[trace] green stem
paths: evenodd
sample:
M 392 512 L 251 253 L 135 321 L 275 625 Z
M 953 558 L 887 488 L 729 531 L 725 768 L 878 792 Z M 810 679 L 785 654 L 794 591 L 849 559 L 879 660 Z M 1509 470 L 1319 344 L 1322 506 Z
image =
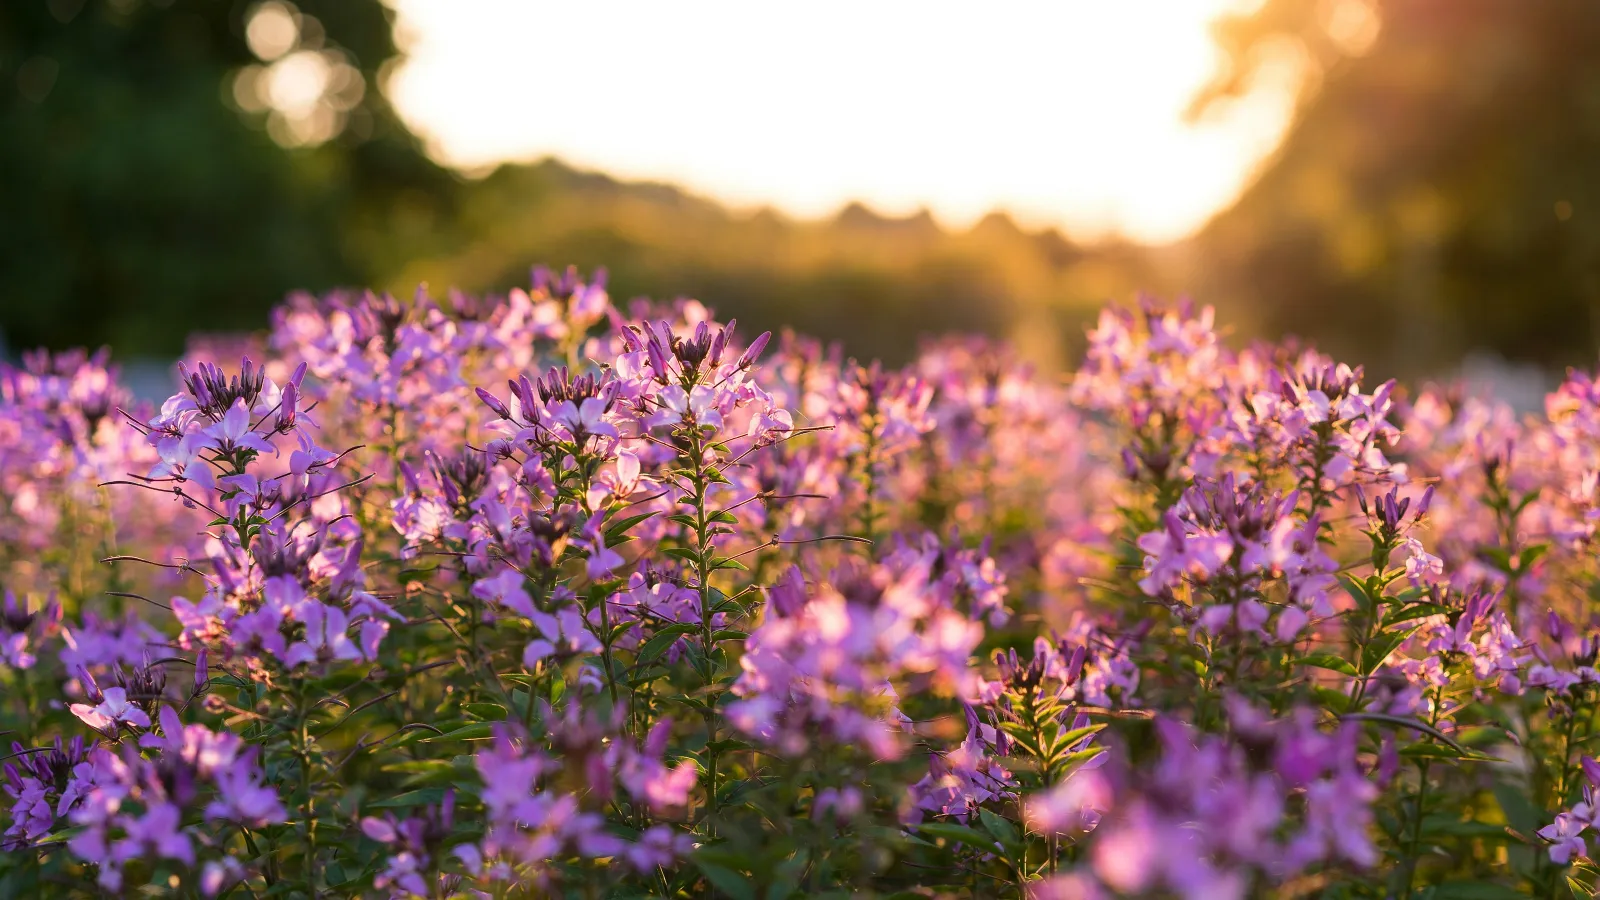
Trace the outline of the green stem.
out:
M 695 526 L 694 539 L 696 587 L 699 597 L 703 653 L 701 677 L 706 689 L 705 705 L 703 716 L 707 734 L 707 797 L 706 832 L 708 837 L 714 835 L 713 819 L 717 812 L 718 752 L 713 745 L 717 742 L 716 699 L 712 690 L 715 679 L 713 620 L 710 585 L 712 544 L 710 517 L 708 513 L 706 495 L 708 483 L 705 461 L 705 439 L 698 426 L 693 426 L 689 436 L 689 459 L 694 490 Z
M 305 883 L 308 896 L 314 899 L 318 896 L 315 884 L 317 848 L 316 841 L 316 822 L 314 814 L 314 801 L 312 788 L 309 722 L 309 711 L 305 705 L 304 685 L 302 681 L 298 692 L 297 713 L 297 746 L 296 750 L 300 765 L 300 787 L 305 796 L 305 809 L 302 820 L 302 828 L 305 845 L 304 865 L 305 869 Z

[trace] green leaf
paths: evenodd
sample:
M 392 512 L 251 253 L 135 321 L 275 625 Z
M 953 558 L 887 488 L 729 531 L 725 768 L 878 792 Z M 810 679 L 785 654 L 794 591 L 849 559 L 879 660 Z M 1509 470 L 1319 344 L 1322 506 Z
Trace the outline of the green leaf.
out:
M 421 760 L 405 760 L 381 766 L 381 771 L 403 774 L 413 774 L 444 770 L 453 770 L 453 765 L 449 761 L 433 759 L 425 759 Z
M 661 696 L 659 699 L 664 701 L 677 703 L 702 713 L 711 710 L 710 706 L 698 698 L 670 694 Z
M 701 555 L 696 551 L 690 548 L 676 547 L 668 547 L 661 550 L 666 554 L 690 562 L 698 564 Z
M 1031 755 L 1035 757 L 1043 757 L 1045 754 L 1035 741 L 1034 735 L 1031 729 L 1019 722 L 1009 721 L 1001 721 L 999 727 L 1016 740 L 1018 744 Z
M 1072 729 L 1066 732 L 1059 734 L 1055 737 L 1055 744 L 1059 747 L 1069 747 L 1078 743 L 1084 739 L 1105 729 L 1108 723 L 1098 723 L 1080 728 Z
M 1528 797 L 1519 786 L 1497 779 L 1492 788 L 1493 793 L 1507 822 L 1517 831 L 1526 837 L 1530 837 L 1546 823 L 1544 814 Z
M 662 628 L 640 647 L 635 656 L 636 664 L 641 666 L 649 664 L 662 654 L 680 637 L 695 631 L 697 626 L 687 623 L 676 623 Z
M 913 844 L 921 846 L 932 846 L 931 842 L 897 827 L 893 827 L 882 825 L 865 825 L 858 830 L 862 835 L 894 847 L 901 847 L 907 844 Z
M 1077 751 L 1052 761 L 1051 768 L 1058 770 L 1064 774 L 1085 764 L 1103 754 L 1106 748 L 1099 746 L 1092 746 L 1083 750 Z
M 1520 898 L 1528 896 L 1512 888 L 1490 882 L 1475 881 L 1443 882 L 1432 889 L 1431 896 L 1437 900 L 1511 900 L 1511 898 Z
M 1373 600 L 1368 593 L 1366 586 L 1360 581 L 1348 575 L 1339 575 L 1339 580 L 1351 596 L 1363 610 L 1370 609 L 1373 604 Z
M 926 822 L 916 826 L 916 833 L 930 836 L 952 842 L 961 843 L 973 848 L 988 851 L 995 851 L 997 842 L 994 837 L 967 826 L 949 822 Z
M 986 831 L 1003 844 L 1011 847 L 1020 843 L 1020 835 L 1013 823 L 987 809 L 979 808 L 979 817 Z
M 1446 614 L 1451 611 L 1446 607 L 1437 604 L 1427 603 L 1417 603 L 1404 606 L 1389 613 L 1383 620 L 1381 624 L 1384 629 L 1403 622 L 1437 615 Z
M 1313 686 L 1311 691 L 1321 705 L 1336 714 L 1341 715 L 1348 711 L 1350 703 L 1350 697 L 1342 691 L 1322 686 Z
M 1335 655 L 1327 653 L 1314 653 L 1294 661 L 1298 664 L 1331 670 L 1348 676 L 1355 677 L 1359 674 L 1356 668 L 1349 661 Z
M 695 857 L 694 863 L 708 881 L 717 889 L 735 900 L 755 900 L 755 889 L 748 877 L 732 869 Z
M 1367 644 L 1362 655 L 1361 675 L 1370 675 L 1378 669 L 1399 646 L 1417 630 L 1417 626 L 1390 632 L 1383 632 L 1377 635 Z
M 1512 840 L 1504 824 L 1459 819 L 1455 811 L 1447 813 L 1436 813 L 1426 816 L 1422 823 L 1422 834 L 1504 840 Z
M 1400 748 L 1398 755 L 1411 758 L 1448 759 L 1466 761 L 1501 761 L 1496 757 L 1468 749 L 1458 750 L 1445 744 L 1438 743 L 1418 742 Z
M 66 842 L 89 828 L 85 824 L 63 828 L 35 841 L 34 846 L 47 845 Z
M 765 900 L 785 900 L 795 894 L 809 862 L 810 851 L 802 847 L 794 855 L 777 866 L 774 879 L 765 892 Z
M 492 723 L 486 722 L 478 722 L 461 727 L 442 735 L 435 735 L 424 738 L 422 742 L 430 743 L 452 741 L 478 740 L 490 738 L 493 734 Z
M 1508 739 L 1508 735 L 1504 729 L 1493 726 L 1474 726 L 1460 729 L 1451 735 L 1457 743 L 1469 747 L 1479 747 L 1504 741 Z
M 650 512 L 627 517 L 613 522 L 605 529 L 606 542 L 608 546 L 638 524 L 653 517 L 657 513 Z
M 430 787 L 400 794 L 390 798 L 367 804 L 369 808 L 380 809 L 418 807 L 437 804 L 441 802 L 447 789 L 442 787 Z
M 462 709 L 480 719 L 494 721 L 502 721 L 506 719 L 506 710 L 504 706 L 498 703 L 486 702 L 471 702 L 462 704 Z

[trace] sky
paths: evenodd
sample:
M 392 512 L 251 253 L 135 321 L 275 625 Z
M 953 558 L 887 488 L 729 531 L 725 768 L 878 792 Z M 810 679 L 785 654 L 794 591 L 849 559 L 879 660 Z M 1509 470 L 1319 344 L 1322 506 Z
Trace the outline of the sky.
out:
M 406 122 L 424 136 L 435 158 L 467 171 L 549 156 L 620 178 L 668 181 L 742 209 L 768 205 L 800 218 L 830 215 L 853 200 L 893 216 L 928 208 L 942 223 L 960 228 L 999 208 L 1031 227 L 1056 226 L 1079 238 L 1118 234 L 1153 243 L 1181 238 L 1235 198 L 1281 138 L 1292 111 L 1292 89 L 1265 89 L 1198 124 L 1184 122 L 1183 112 L 1218 63 L 1207 25 L 1241 0 L 1059 0 L 970 3 L 814 0 L 803 5 L 741 2 L 539 2 L 535 0 L 390 0 L 398 13 L 397 35 L 408 57 L 384 85 Z

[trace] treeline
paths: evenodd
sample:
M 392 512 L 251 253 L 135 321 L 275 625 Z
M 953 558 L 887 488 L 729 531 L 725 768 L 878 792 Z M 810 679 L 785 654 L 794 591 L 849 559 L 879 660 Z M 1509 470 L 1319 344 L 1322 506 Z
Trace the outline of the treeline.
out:
M 375 0 L 306 0 L 290 6 L 300 26 L 297 48 L 348 62 L 366 89 L 338 108 L 337 136 L 311 147 L 282 148 L 286 126 L 241 98 L 238 73 L 264 65 L 244 26 L 256 4 L 197 0 L 57 0 L 0 7 L 0 270 L 0 331 L 9 347 L 110 343 L 122 355 L 172 354 L 188 332 L 255 327 L 288 290 L 359 284 L 481 291 L 521 284 L 531 263 L 609 265 L 616 297 L 683 291 L 759 327 L 786 325 L 845 343 L 853 354 L 905 359 L 923 335 L 974 330 L 1014 339 L 1027 357 L 1046 362 L 1071 354 L 1089 312 L 1108 299 L 1185 290 L 1263 337 L 1295 332 L 1388 374 L 1440 371 L 1474 348 L 1555 366 L 1594 358 L 1600 297 L 1600 5 L 1578 0 L 1513 5 L 1495 0 L 1270 0 L 1218 30 L 1229 62 L 1197 108 L 1245 90 L 1289 48 L 1303 78 L 1300 115 L 1286 142 L 1244 196 L 1192 239 L 1167 248 L 1077 241 L 1052 231 L 1026 232 L 999 213 L 964 231 L 942 230 L 928 215 L 891 219 L 854 205 L 823 221 L 796 221 L 770 211 L 732 211 L 669 186 L 620 182 L 550 161 L 504 168 L 468 181 L 431 163 L 375 88 L 396 56 L 390 9 Z

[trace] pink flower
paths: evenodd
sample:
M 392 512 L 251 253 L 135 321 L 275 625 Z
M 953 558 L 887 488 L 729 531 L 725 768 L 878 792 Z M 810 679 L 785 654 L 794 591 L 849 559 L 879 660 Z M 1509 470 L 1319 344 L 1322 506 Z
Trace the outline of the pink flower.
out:
M 1587 857 L 1587 848 L 1585 839 L 1581 835 L 1589 825 L 1569 811 L 1556 815 L 1554 822 L 1538 831 L 1539 836 L 1552 843 L 1548 850 L 1550 860 L 1559 865 L 1566 865 L 1575 857 Z
M 214 448 L 224 452 L 246 449 L 261 452 L 274 452 L 273 446 L 262 437 L 251 429 L 250 412 L 242 398 L 235 401 L 222 420 L 206 428 L 203 433 L 206 439 L 202 446 Z
M 1407 554 L 1405 565 L 1407 576 L 1414 582 L 1422 582 L 1428 575 L 1437 578 L 1442 577 L 1444 572 L 1443 561 L 1438 557 L 1428 553 L 1420 541 L 1413 537 L 1406 537 L 1402 545 Z
M 1175 584 L 1185 575 L 1203 579 L 1215 573 L 1232 556 L 1233 544 L 1227 536 L 1188 531 L 1176 512 L 1169 510 L 1164 519 L 1165 529 L 1141 536 L 1137 542 L 1140 549 L 1146 552 L 1145 569 L 1146 577 L 1140 580 L 1140 587 L 1148 594 L 1154 595 Z
M 284 665 L 291 668 L 310 662 L 360 659 L 363 653 L 347 636 L 348 618 L 342 609 L 309 600 L 299 610 L 298 617 L 305 625 L 305 639 L 290 646 L 283 658 Z
M 525 588 L 526 580 L 522 574 L 514 569 L 506 568 L 497 574 L 474 584 L 471 593 L 476 597 L 498 603 L 526 618 L 532 619 L 535 615 L 532 599 Z
M 718 407 L 720 400 L 718 392 L 708 385 L 695 385 L 688 393 L 679 385 L 670 385 L 662 390 L 658 396 L 660 407 L 649 419 L 649 425 L 675 425 L 687 423 L 699 427 L 721 427 L 724 420 Z
M 555 615 L 535 610 L 530 616 L 543 637 L 534 639 L 526 646 L 523 660 L 525 668 L 533 668 L 540 660 L 557 653 L 577 654 L 598 652 L 603 648 L 598 639 L 588 631 L 581 614 L 575 607 L 570 606 L 559 610 Z
M 566 426 L 576 440 L 588 435 L 600 435 L 615 438 L 619 436 L 616 428 L 604 419 L 609 402 L 604 397 L 590 397 L 577 404 L 570 400 L 560 402 L 553 407 L 552 414 L 556 421 Z
M 205 814 L 208 819 L 224 819 L 253 827 L 259 827 L 286 821 L 288 814 L 274 789 L 262 784 L 263 774 L 256 764 L 257 748 L 252 748 L 230 765 L 218 770 L 214 776 L 219 797 L 207 807 Z
M 108 733 L 114 732 L 119 723 L 148 729 L 151 725 L 149 717 L 143 710 L 126 700 L 126 690 L 120 686 L 104 689 L 102 702 L 94 706 L 81 703 L 70 704 L 70 711 L 93 729 Z
M 1112 796 L 1110 785 L 1098 771 L 1080 769 L 1048 791 L 1028 797 L 1025 806 L 1025 813 L 1028 824 L 1036 833 L 1074 835 L 1093 830 L 1098 823 L 1103 812 L 1110 807 Z

